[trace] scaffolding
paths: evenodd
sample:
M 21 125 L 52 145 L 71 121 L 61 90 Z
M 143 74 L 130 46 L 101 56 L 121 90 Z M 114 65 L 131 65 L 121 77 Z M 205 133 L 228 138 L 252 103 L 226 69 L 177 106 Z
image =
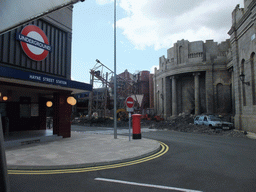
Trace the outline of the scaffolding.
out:
M 96 63 L 92 69 L 90 71 L 90 85 L 91 83 L 93 89 L 92 90 L 89 95 L 89 99 L 88 114 L 89 118 L 91 119 L 96 116 L 106 118 L 114 115 L 110 111 L 112 107 L 113 103 L 113 90 L 114 86 L 113 81 L 114 72 L 112 70 L 102 63 L 97 59 L 96 58 Z M 119 76 L 117 76 L 117 109 L 125 109 L 125 99 L 129 96 L 134 93 L 134 83 L 133 81 L 129 81 L 126 79 Z
M 89 104 L 88 108 L 89 108 L 88 114 L 90 119 L 94 116 L 96 115 L 105 118 L 108 116 L 107 109 L 107 105 L 109 92 L 108 87 L 109 89 L 110 83 L 108 77 L 114 74 L 113 71 L 103 64 L 97 59 L 96 58 L 96 63 L 92 69 L 90 71 L 90 83 L 92 86 L 92 90 L 89 95 Z M 95 86 L 99 87 L 97 88 L 99 89 L 95 89 Z

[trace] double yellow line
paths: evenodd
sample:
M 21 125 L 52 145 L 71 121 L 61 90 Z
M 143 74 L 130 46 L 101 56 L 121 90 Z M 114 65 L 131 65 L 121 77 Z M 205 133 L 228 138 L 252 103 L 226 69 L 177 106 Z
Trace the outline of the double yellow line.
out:
M 55 174 L 74 173 L 89 172 L 93 171 L 97 171 L 107 169 L 117 168 L 127 166 L 133 165 L 145 162 L 151 160 L 155 159 L 165 154 L 169 149 L 168 145 L 162 142 L 159 142 L 161 146 L 161 150 L 158 152 L 152 155 L 139 159 L 131 161 L 121 163 L 111 164 L 112 165 L 97 166 L 82 168 L 65 169 L 41 170 L 8 170 L 8 174 L 15 175 L 36 175 L 51 174 Z

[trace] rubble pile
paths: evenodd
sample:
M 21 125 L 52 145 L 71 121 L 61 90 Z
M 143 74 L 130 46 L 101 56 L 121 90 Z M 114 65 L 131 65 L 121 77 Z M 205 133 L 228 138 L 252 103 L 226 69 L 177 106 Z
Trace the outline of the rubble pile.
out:
M 182 132 L 195 133 L 211 135 L 217 135 L 235 137 L 246 137 L 246 133 L 245 135 L 244 132 L 241 132 L 233 129 L 231 130 L 223 130 L 219 128 L 214 129 L 209 127 L 210 126 L 202 125 L 194 125 L 194 116 L 192 115 L 184 115 L 184 114 L 171 119 L 171 120 L 159 122 L 154 122 L 151 124 L 146 126 L 150 127 L 148 128 L 157 129 L 165 129 L 169 130 Z M 144 126 L 150 122 L 142 122 L 143 127 Z
M 245 135 L 244 132 L 233 130 L 211 129 L 209 126 L 201 125 L 194 125 L 194 117 L 196 116 L 190 115 L 180 114 L 180 115 L 174 118 L 170 118 L 170 120 L 166 121 L 145 120 L 141 120 L 141 126 L 142 128 L 146 128 L 164 130 L 169 130 L 183 132 L 194 133 L 212 135 L 216 135 L 234 137 L 246 137 L 246 133 Z M 88 120 L 75 121 L 73 124 L 83 125 L 93 127 L 113 127 L 114 125 L 114 121 L 110 119 L 95 119 L 90 121 Z M 129 121 L 118 121 L 117 123 L 117 127 L 123 128 L 125 127 L 129 128 Z

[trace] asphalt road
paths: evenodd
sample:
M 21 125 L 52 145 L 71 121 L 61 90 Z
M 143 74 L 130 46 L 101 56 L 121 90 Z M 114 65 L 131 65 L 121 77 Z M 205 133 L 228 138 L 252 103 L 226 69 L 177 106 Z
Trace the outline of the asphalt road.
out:
M 182 191 L 186 192 L 190 190 L 217 192 L 254 192 L 256 188 L 256 140 L 244 138 L 237 138 L 196 134 L 165 131 L 152 131 L 148 130 L 142 133 L 142 137 L 150 138 L 161 141 L 169 146 L 169 150 L 165 155 L 150 161 L 134 165 L 111 169 L 81 173 L 46 175 L 10 175 L 11 192 L 39 192 L 43 191 L 52 192 L 68 192 L 73 191 L 80 192 L 91 191 L 95 192 L 106 191 L 117 192 L 124 191 Z M 94 129 L 89 131 L 96 131 L 107 134 L 111 134 L 109 129 L 99 129 Z M 122 134 L 127 134 L 127 129 L 122 129 Z

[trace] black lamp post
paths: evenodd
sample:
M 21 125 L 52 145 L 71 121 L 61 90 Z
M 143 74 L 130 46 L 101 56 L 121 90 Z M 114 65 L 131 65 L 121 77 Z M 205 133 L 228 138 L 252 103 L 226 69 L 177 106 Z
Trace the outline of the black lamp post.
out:
M 243 71 L 239 76 L 240 79 L 243 84 L 245 84 L 249 86 L 250 84 L 249 80 L 248 82 L 244 82 L 245 78 L 245 74 L 244 76 Z

